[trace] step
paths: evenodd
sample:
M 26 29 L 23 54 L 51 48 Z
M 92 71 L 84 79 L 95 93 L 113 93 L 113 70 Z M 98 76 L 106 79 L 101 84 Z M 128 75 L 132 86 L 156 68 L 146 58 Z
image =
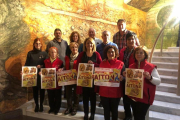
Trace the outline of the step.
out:
M 160 83 L 160 85 L 157 85 L 156 90 L 159 91 L 168 92 L 172 93 L 176 93 L 177 85 L 164 83 Z
M 173 76 L 176 77 L 178 76 L 178 70 L 174 69 L 167 69 L 161 68 L 157 68 L 159 75 Z
M 179 51 L 174 51 L 170 52 L 172 51 L 167 52 L 169 51 L 166 51 L 162 52 L 162 57 L 179 57 Z M 153 53 L 153 57 L 157 56 L 161 57 L 161 53 L 156 51 Z
M 150 117 L 149 120 L 180 120 L 180 116 L 174 115 L 163 113 L 152 111 L 150 111 L 149 114 Z
M 165 62 L 174 63 L 178 63 L 179 61 L 179 57 L 159 57 L 155 56 L 152 58 L 152 62 Z
M 172 76 L 160 75 L 161 81 L 161 83 L 165 83 L 178 85 L 177 84 L 177 79 L 179 78 Z
M 156 91 L 155 100 L 166 102 L 180 104 L 180 96 L 177 96 L 176 93 L 172 93 L 159 91 Z
M 179 51 L 179 47 L 168 47 L 168 51 L 172 51 L 170 52 L 174 51 L 178 51 L 177 52 Z
M 177 69 L 178 71 L 178 63 L 174 63 L 162 62 L 152 62 L 152 64 L 154 64 L 158 67 L 156 68 L 160 68 L 173 69 Z

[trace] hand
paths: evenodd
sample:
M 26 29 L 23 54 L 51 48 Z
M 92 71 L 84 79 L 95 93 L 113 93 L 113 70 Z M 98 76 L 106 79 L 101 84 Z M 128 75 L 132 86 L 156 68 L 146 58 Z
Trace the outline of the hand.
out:
M 40 68 L 41 68 L 41 65 L 38 65 L 35 67 Z
M 92 64 L 94 63 L 90 60 L 88 60 L 89 65 L 90 64 Z
M 106 59 L 103 59 L 103 61 L 106 61 Z
M 124 71 L 123 74 L 124 77 L 126 77 L 126 71 Z
M 123 79 L 123 76 L 121 74 L 120 76 L 120 81 L 124 80 Z
M 22 76 L 22 71 L 20 71 L 20 75 Z
M 151 76 L 149 72 L 145 71 L 143 74 L 146 79 L 151 80 Z
M 41 76 L 41 72 L 39 72 L 40 77 Z
M 63 68 L 59 68 L 58 71 L 59 72 L 63 71 Z

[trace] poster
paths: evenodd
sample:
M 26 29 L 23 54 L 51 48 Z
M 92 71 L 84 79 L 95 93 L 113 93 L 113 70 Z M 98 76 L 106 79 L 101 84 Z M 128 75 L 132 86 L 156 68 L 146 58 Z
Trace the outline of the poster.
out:
M 56 68 L 41 68 L 41 89 L 47 89 L 56 88 Z
M 92 76 L 93 74 L 94 68 L 94 64 L 83 63 L 79 63 L 78 70 L 77 82 L 77 86 L 88 87 L 92 87 L 93 85 L 92 86 L 93 80 Z
M 143 74 L 144 70 L 142 69 L 132 69 L 126 68 L 126 78 L 125 89 L 125 93 L 126 95 L 138 98 L 143 98 L 143 92 L 144 78 Z
M 94 85 L 101 86 L 115 87 L 119 87 L 120 85 L 120 78 L 121 70 L 119 69 L 103 68 L 95 67 L 95 73 L 93 77 L 94 77 Z
M 37 70 L 36 66 L 23 66 L 22 69 L 22 81 L 21 86 L 24 87 L 30 87 L 37 86 Z
M 76 69 L 71 69 L 73 70 L 66 70 L 59 72 L 57 72 L 57 74 L 58 86 L 70 85 L 77 84 L 77 74 Z

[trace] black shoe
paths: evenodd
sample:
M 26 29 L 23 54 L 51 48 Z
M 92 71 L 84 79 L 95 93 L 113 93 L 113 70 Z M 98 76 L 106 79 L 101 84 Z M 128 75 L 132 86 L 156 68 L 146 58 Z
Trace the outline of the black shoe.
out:
M 101 101 L 98 106 L 99 107 L 103 107 Z
M 84 120 L 88 120 L 88 114 L 85 114 L 84 119 Z
M 58 113 L 58 111 L 54 111 L 54 114 L 57 115 Z
M 94 120 L 94 114 L 91 114 L 90 118 L 88 119 L 90 120 Z
M 132 120 L 132 117 L 126 117 L 122 120 Z
M 77 111 L 76 109 L 72 109 L 71 115 L 73 116 L 76 115 Z
M 66 115 L 70 114 L 72 111 L 72 109 L 67 108 L 64 113 Z
M 51 108 L 48 112 L 49 114 L 55 111 L 52 109 Z
M 43 112 L 43 105 L 40 105 L 40 107 L 39 112 Z
M 34 112 L 38 112 L 39 110 L 39 105 L 36 105 L 34 111 Z

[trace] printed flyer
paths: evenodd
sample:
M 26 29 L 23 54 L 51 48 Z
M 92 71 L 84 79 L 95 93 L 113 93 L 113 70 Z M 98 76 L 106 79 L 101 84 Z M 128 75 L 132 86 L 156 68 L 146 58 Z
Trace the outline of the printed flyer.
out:
M 41 68 L 41 89 L 47 89 L 56 88 L 56 68 Z
M 92 87 L 93 85 L 92 86 L 93 80 L 92 76 L 93 74 L 94 68 L 94 64 L 83 63 L 79 63 L 78 70 L 77 82 L 77 86 L 88 87 Z
M 21 86 L 24 87 L 32 87 L 37 85 L 37 70 L 36 66 L 23 66 L 22 69 L 22 81 Z
M 66 70 L 59 72 L 57 72 L 57 74 L 58 86 L 70 85 L 77 84 L 77 74 L 76 69 L 71 69 L 73 70 Z
M 134 69 L 126 68 L 126 78 L 125 89 L 125 93 L 126 95 L 138 98 L 143 98 L 143 91 L 144 79 L 143 81 L 144 77 L 143 74 L 144 70 L 142 69 Z
M 120 77 L 121 71 L 120 69 L 116 69 L 104 68 L 95 67 L 95 74 L 93 75 L 94 81 L 94 85 L 101 86 L 115 87 L 119 87 L 120 85 Z

